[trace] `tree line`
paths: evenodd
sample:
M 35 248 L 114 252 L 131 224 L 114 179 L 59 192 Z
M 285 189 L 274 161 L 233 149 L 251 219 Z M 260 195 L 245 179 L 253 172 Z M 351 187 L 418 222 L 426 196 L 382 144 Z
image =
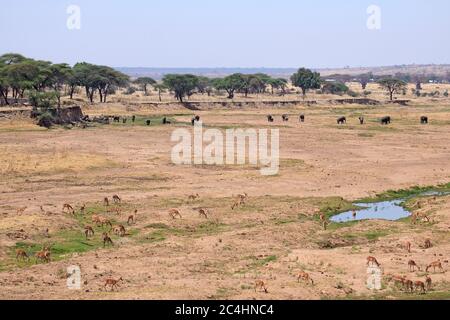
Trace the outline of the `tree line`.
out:
M 45 97 L 50 100 L 55 99 L 59 107 L 61 103 L 61 95 L 64 88 L 71 100 L 77 88 L 84 88 L 86 96 L 90 102 L 94 102 L 94 94 L 98 92 L 99 102 L 106 102 L 108 95 L 114 93 L 117 88 L 128 86 L 129 80 L 128 76 L 110 67 L 90 64 L 85 62 L 76 64 L 72 67 L 65 63 L 59 64 L 54 64 L 50 62 L 27 58 L 19 54 L 10 53 L 0 56 L 0 97 L 4 99 L 5 104 L 9 104 L 10 99 L 16 99 L 25 98 L 26 94 L 30 101 L 35 101 L 39 97 Z
M 41 104 L 46 105 L 56 104 L 59 108 L 61 104 L 61 97 L 63 93 L 73 99 L 75 93 L 83 90 L 88 100 L 92 103 L 97 95 L 100 103 L 107 103 L 107 97 L 123 87 L 128 94 L 135 92 L 137 85 L 147 96 L 152 89 L 157 92 L 161 101 L 161 94 L 167 91 L 171 92 L 178 101 L 183 102 L 195 93 L 211 95 L 214 91 L 226 93 L 228 99 L 233 99 L 236 93 L 242 94 L 246 97 L 251 94 L 269 93 L 283 95 L 289 93 L 289 80 L 282 78 L 274 78 L 264 73 L 250 74 L 235 73 L 221 78 L 210 78 L 188 74 L 166 74 L 160 82 L 148 77 L 140 77 L 132 81 L 128 76 L 110 67 L 81 62 L 71 66 L 67 64 L 54 64 L 50 62 L 31 59 L 15 53 L 10 53 L 0 56 L 0 98 L 8 105 L 11 99 L 16 99 L 28 98 L 33 105 Z M 321 90 L 322 93 L 356 95 L 344 84 L 351 81 L 358 81 L 364 91 L 370 82 L 378 83 L 388 94 L 392 101 L 396 93 L 405 92 L 408 81 L 416 84 L 416 90 L 421 90 L 421 83 L 429 81 L 431 76 L 419 75 L 398 74 L 388 77 L 377 77 L 370 73 L 362 74 L 357 76 L 343 75 L 333 75 L 321 78 L 321 74 L 305 68 L 301 68 L 290 77 L 290 84 L 299 89 L 304 98 L 309 90 Z M 450 81 L 450 76 L 446 80 Z

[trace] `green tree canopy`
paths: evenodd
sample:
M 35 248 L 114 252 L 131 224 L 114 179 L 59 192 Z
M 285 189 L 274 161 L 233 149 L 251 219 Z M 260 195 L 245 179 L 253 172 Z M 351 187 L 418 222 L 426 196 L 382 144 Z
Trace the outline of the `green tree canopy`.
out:
M 146 96 L 148 93 L 147 87 L 150 85 L 150 86 L 156 84 L 156 82 L 153 78 L 149 77 L 140 77 L 133 81 L 137 84 L 141 85 L 142 88 Z
M 393 97 L 394 93 L 399 93 L 405 89 L 406 89 L 407 83 L 402 80 L 394 78 L 386 78 L 378 81 L 379 86 L 387 91 L 389 95 L 390 99 L 390 101 L 393 101 Z
M 195 75 L 187 74 L 177 75 L 179 74 L 168 74 L 163 77 L 163 83 L 170 91 L 174 92 L 175 98 L 181 102 L 183 102 L 184 97 L 192 95 L 196 89 L 198 85 L 198 79 Z
M 303 96 L 304 98 L 305 96 L 307 91 L 311 89 L 320 89 L 321 87 L 321 82 L 320 73 L 314 72 L 308 69 L 302 68 L 300 68 L 296 73 L 291 76 L 291 81 L 294 86 L 301 88 Z

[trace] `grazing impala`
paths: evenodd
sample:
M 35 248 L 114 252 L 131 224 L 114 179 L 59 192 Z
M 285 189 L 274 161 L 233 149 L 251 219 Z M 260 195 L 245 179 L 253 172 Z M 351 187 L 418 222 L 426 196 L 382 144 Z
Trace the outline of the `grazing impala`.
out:
M 117 235 L 121 237 L 124 237 L 126 234 L 126 230 L 124 226 L 122 225 L 118 225 L 120 226 L 117 226 L 113 228 L 113 232 Z
M 427 290 L 431 290 L 432 286 L 432 280 L 428 275 L 426 278 L 426 286 Z
M 389 282 L 393 281 L 396 286 L 406 287 L 405 286 L 406 278 L 403 276 L 393 275 L 389 275 L 387 279 L 388 279 L 388 283 Z
M 414 260 L 410 260 L 408 263 L 409 269 L 410 272 L 414 272 L 417 267 L 418 271 L 421 271 L 420 267 L 418 266 Z
M 242 193 L 244 194 L 239 194 L 235 197 L 237 198 L 232 206 L 232 210 L 233 210 L 239 206 L 244 205 L 245 205 L 246 200 L 248 199 L 248 194 L 246 193 Z
M 121 203 L 121 199 L 118 195 L 114 195 L 113 197 L 113 201 L 115 204 L 119 204 Z
M 18 249 L 16 252 L 16 260 L 22 259 L 23 260 L 29 260 L 29 257 L 27 253 L 22 249 Z
M 408 240 L 405 244 L 405 248 L 409 254 L 410 252 L 411 254 L 411 244 Z
M 24 207 L 18 208 L 17 210 L 17 214 L 23 214 L 24 212 L 27 208 L 26 206 Z
M 116 280 L 114 279 L 106 279 L 104 287 L 106 291 L 109 285 L 110 289 L 111 287 L 111 291 L 112 291 L 119 286 L 119 282 L 123 281 L 122 277 L 120 277 L 120 278 Z
M 372 265 L 372 266 L 375 265 L 378 267 L 381 265 L 377 260 L 375 257 L 370 256 L 368 257 L 367 258 L 367 266 Z
M 63 213 L 67 213 L 66 212 L 73 215 L 75 214 L 75 210 L 74 209 L 71 205 L 66 203 L 66 204 L 63 205 L 63 210 L 62 208 Z
M 137 209 L 133 212 L 135 213 L 131 215 L 129 215 L 127 222 L 128 226 L 129 225 L 136 223 L 137 215 L 138 210 Z
M 108 233 L 103 233 L 103 243 L 105 248 L 107 244 L 109 244 L 113 246 L 114 245 L 112 240 L 109 236 Z
M 426 292 L 425 288 L 425 284 L 421 281 L 415 281 L 414 284 L 414 286 L 416 290 L 419 289 L 421 293 L 425 293 Z
M 267 287 L 264 281 L 262 280 L 258 280 L 255 282 L 255 286 L 254 289 L 256 293 L 257 289 L 260 289 L 260 291 L 265 291 L 263 292 L 268 293 Z
M 198 193 L 194 195 L 194 194 L 188 196 L 188 200 L 190 201 L 194 201 L 200 198 L 199 194 Z
M 302 280 L 308 283 L 311 282 L 312 285 L 314 285 L 314 281 L 313 280 L 308 273 L 307 273 L 303 271 L 302 271 L 297 274 L 297 279 L 299 283 L 301 279 Z
M 172 209 L 170 210 L 169 211 L 169 215 L 172 219 L 176 219 L 178 216 L 181 220 L 182 218 L 181 212 L 177 209 Z
M 84 231 L 86 238 L 87 240 L 90 236 L 94 236 L 95 233 L 92 227 L 90 226 L 85 226 Z
M 50 262 L 50 256 L 51 254 L 48 248 L 44 247 L 43 250 L 36 252 L 35 257 L 36 255 L 36 263 L 39 260 L 46 262 Z
M 426 271 L 427 273 L 429 270 L 429 269 L 433 268 L 434 272 L 436 272 L 436 268 L 440 269 L 443 272 L 444 271 L 442 265 L 441 261 L 439 260 L 437 261 L 435 261 L 431 263 L 431 264 L 427 266 Z
M 404 284 L 406 292 L 413 292 L 414 290 L 414 285 L 413 281 L 409 280 L 410 279 L 405 279 L 405 284 Z
M 208 209 L 203 208 L 199 208 L 201 209 L 198 209 L 199 215 L 205 217 L 207 220 L 208 218 L 209 213 Z

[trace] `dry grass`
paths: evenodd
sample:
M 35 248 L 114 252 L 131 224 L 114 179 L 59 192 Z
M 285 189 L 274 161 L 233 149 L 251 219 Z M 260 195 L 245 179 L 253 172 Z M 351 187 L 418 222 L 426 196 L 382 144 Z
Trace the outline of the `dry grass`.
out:
M 2 165 L 0 168 L 0 174 L 5 175 L 14 175 L 56 173 L 66 172 L 71 171 L 75 172 L 97 168 L 111 167 L 115 164 L 103 156 L 99 155 L 91 154 L 75 153 L 67 149 L 59 150 L 48 153 L 36 153 L 24 152 L 11 147 L 2 147 L 0 150 L 0 162 Z

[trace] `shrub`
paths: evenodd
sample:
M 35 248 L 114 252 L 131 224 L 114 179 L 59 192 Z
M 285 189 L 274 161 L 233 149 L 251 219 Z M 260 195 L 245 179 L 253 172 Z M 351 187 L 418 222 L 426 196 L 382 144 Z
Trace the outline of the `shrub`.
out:
M 136 91 L 136 89 L 135 88 L 130 86 L 131 87 L 128 87 L 124 93 L 126 95 L 131 95 L 135 93 Z
M 349 92 L 349 88 L 344 84 L 340 82 L 329 82 L 331 83 L 327 83 L 323 86 L 322 91 L 323 93 L 334 94 L 343 94 Z

